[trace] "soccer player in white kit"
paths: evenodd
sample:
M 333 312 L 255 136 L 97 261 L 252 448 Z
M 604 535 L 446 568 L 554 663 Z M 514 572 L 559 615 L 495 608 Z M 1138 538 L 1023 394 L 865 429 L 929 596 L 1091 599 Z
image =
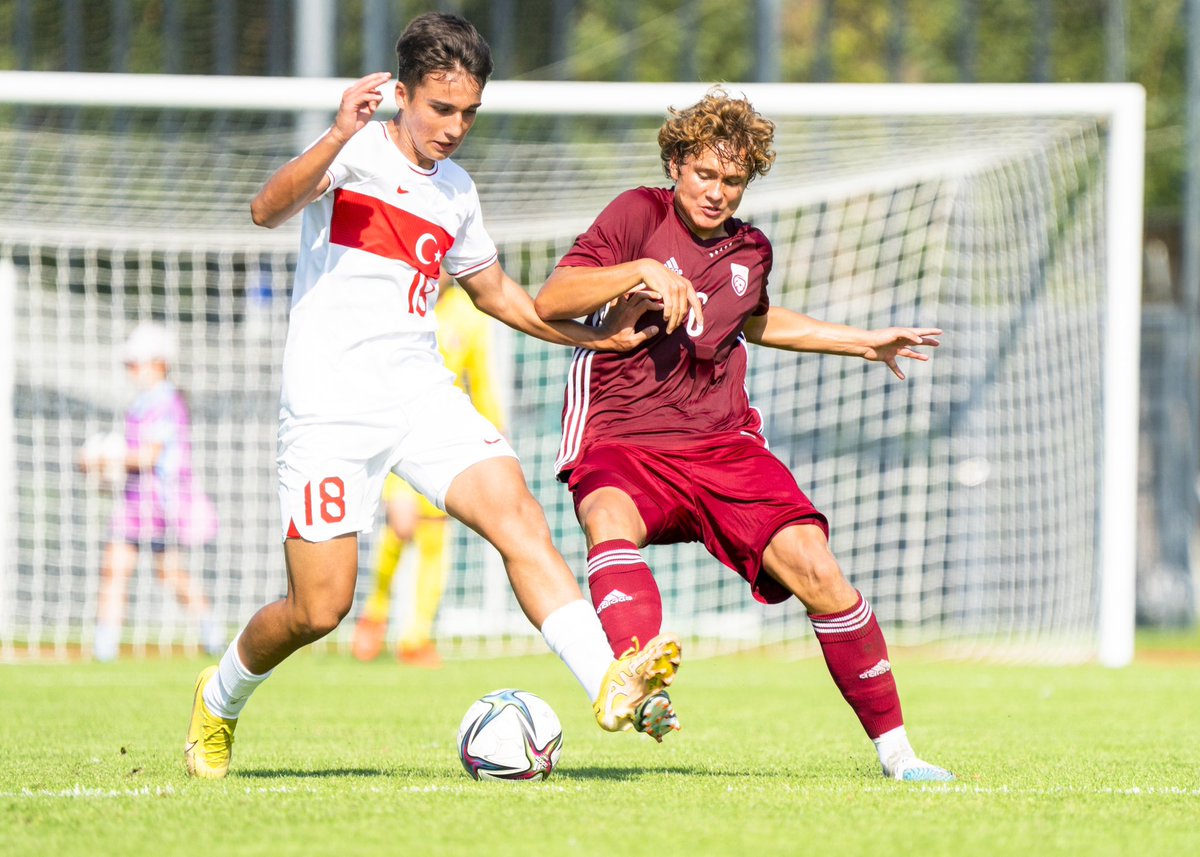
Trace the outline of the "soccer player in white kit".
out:
M 372 530 L 384 478 L 391 470 L 497 547 L 522 610 L 587 691 L 599 725 L 609 731 L 643 728 L 641 704 L 671 682 L 681 658 L 677 637 L 664 633 L 625 658 L 614 660 L 600 623 L 551 539 L 544 512 L 530 492 L 513 450 L 496 429 L 476 411 L 438 357 L 433 309 L 441 268 L 457 279 L 478 308 L 522 332 L 559 344 L 617 351 L 632 349 L 658 330 L 633 331 L 637 317 L 654 304 L 647 298 L 601 330 L 573 322 L 541 322 L 527 293 L 504 273 L 483 223 L 476 188 L 466 172 L 449 160 L 475 119 L 492 65 L 489 47 L 472 25 L 457 15 L 429 13 L 412 20 L 397 43 L 396 117 L 387 122 L 372 122 L 390 73 L 368 74 L 345 91 L 334 123 L 318 140 L 269 178 L 250 206 L 255 224 L 273 228 L 303 210 L 302 232 L 283 367 L 278 458 L 280 507 L 288 585 L 286 597 L 260 608 L 217 664 L 204 670 L 197 680 L 184 755 L 190 775 L 217 778 L 228 772 L 235 724 L 249 695 L 287 655 L 331 632 L 351 609 L 357 573 L 358 533 Z

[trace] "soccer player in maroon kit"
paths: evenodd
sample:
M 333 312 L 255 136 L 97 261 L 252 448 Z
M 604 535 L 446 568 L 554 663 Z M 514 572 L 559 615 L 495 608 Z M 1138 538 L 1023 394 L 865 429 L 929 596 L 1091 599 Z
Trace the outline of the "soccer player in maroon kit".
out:
M 918 759 L 907 738 L 885 641 L 867 600 L 846 580 L 828 545 L 828 522 L 800 489 L 788 468 L 768 450 L 759 413 L 749 405 L 745 384 L 748 342 L 794 351 L 852 355 L 883 363 L 903 380 L 898 358 L 929 359 L 916 348 L 938 346 L 938 328 L 861 329 L 821 321 L 770 304 L 767 291 L 773 249 L 762 231 L 733 217 L 751 180 L 771 169 L 774 126 L 745 101 L 714 87 L 698 104 L 672 113 L 659 132 L 660 157 L 674 188 L 636 188 L 618 196 L 575 243 L 536 297 L 537 312 L 547 321 L 602 314 L 611 303 L 641 290 L 663 303 L 661 332 L 624 355 L 576 350 L 567 385 L 557 477 L 567 483 L 589 544 L 588 567 L 591 596 L 616 656 L 659 634 L 663 609 L 658 587 L 639 550 L 643 545 L 701 541 L 713 556 L 745 578 L 760 603 L 779 603 L 795 595 L 805 605 L 832 677 L 875 745 L 885 776 L 907 781 L 949 781 L 951 772 Z M 679 724 L 665 692 L 644 706 L 639 729 L 660 740 Z

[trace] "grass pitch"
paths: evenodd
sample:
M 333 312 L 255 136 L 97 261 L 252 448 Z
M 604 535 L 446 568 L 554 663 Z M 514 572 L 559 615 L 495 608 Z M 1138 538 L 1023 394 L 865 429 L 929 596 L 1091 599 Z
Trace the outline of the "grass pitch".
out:
M 894 658 L 912 738 L 920 754 L 959 773 L 958 784 L 915 786 L 882 780 L 872 749 L 819 662 L 742 656 L 685 663 L 673 693 L 685 729 L 659 746 L 642 735 L 601 733 L 575 681 L 553 657 L 453 662 L 436 674 L 404 668 L 386 659 L 366 665 L 332 655 L 299 654 L 286 662 L 249 703 L 237 733 L 233 771 L 225 781 L 190 781 L 183 770 L 182 749 L 193 679 L 205 662 L 189 660 L 0 666 L 0 853 L 7 855 L 125 855 L 532 854 L 611 855 L 946 854 L 1180 855 L 1200 853 L 1200 637 L 1145 639 L 1137 664 L 1127 669 L 1022 667 L 930 661 L 903 651 Z M 475 783 L 462 772 L 454 748 L 458 722 L 474 698 L 503 685 L 531 689 L 552 703 L 564 725 L 565 747 L 559 768 L 545 784 Z

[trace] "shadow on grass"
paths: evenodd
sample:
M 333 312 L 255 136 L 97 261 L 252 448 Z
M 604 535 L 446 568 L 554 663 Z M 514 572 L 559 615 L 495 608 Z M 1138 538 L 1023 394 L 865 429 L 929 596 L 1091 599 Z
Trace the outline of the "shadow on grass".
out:
M 320 770 L 309 770 L 278 768 L 279 769 L 235 770 L 230 772 L 230 778 L 264 779 L 309 778 L 330 778 L 345 777 L 368 778 L 388 776 L 395 772 L 376 768 L 339 768 Z
M 568 768 L 559 767 L 554 769 L 554 779 L 585 780 L 627 781 L 639 780 L 649 776 L 658 777 L 663 775 L 697 777 L 743 777 L 749 773 L 730 770 L 717 770 L 695 766 L 678 765 L 645 767 L 635 766 L 624 767 L 606 766 L 577 766 L 573 765 Z
M 268 768 L 230 771 L 229 778 L 264 780 L 349 778 L 427 781 L 444 777 L 447 773 L 445 769 L 405 768 L 338 768 L 311 770 L 288 768 Z M 634 782 L 648 777 L 671 776 L 704 777 L 739 777 L 750 773 L 682 765 L 665 767 L 617 766 L 572 766 L 568 768 L 555 768 L 554 780 Z

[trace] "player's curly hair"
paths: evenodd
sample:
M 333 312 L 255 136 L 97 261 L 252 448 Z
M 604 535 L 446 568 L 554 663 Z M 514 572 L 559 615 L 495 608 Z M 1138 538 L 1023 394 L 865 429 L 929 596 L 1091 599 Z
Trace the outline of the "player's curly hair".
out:
M 777 155 L 772 147 L 775 125 L 756 111 L 745 97 L 737 98 L 730 96 L 721 86 L 715 86 L 696 104 L 683 109 L 669 108 L 670 118 L 660 128 L 658 138 L 663 168 L 669 178 L 671 162 L 681 165 L 690 157 L 694 157 L 706 150 L 713 150 L 724 159 L 731 159 L 745 166 L 748 181 L 768 173 Z

